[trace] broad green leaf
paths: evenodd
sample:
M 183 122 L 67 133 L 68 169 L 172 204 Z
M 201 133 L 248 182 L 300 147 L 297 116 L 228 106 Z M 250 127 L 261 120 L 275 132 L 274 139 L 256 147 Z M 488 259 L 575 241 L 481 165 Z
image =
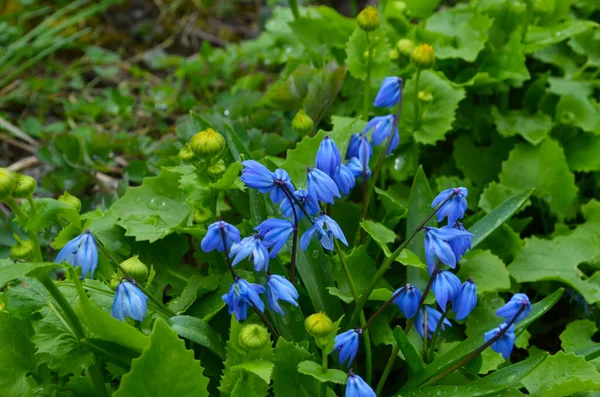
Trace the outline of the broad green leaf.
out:
M 476 70 L 480 73 L 486 73 L 490 76 L 500 81 L 509 81 L 510 85 L 521 86 L 523 82 L 530 79 L 530 74 L 525 63 L 524 49 L 520 37 L 520 32 L 514 32 L 510 38 L 510 40 L 500 47 L 487 48 L 480 54 L 481 63 Z
M 402 397 L 427 397 L 431 396 L 448 397 L 453 397 L 457 396 L 466 397 L 472 397 L 497 396 L 497 394 L 508 387 L 500 385 L 485 385 L 481 386 L 477 385 L 463 385 L 457 386 L 445 385 L 443 386 L 433 386 L 425 387 L 408 391 L 401 394 Z
M 347 379 L 348 375 L 344 372 L 336 369 L 330 369 L 323 371 L 322 365 L 310 360 L 299 362 L 298 367 L 298 372 L 302 374 L 310 376 L 316 379 L 321 383 L 328 382 L 339 384 L 346 384 Z
M 268 392 L 268 385 L 259 376 L 252 372 L 240 370 L 238 376 L 236 383 L 231 392 L 231 397 L 266 397 Z
M 179 296 L 175 299 L 169 302 L 168 306 L 174 313 L 183 313 L 199 298 L 216 289 L 219 284 L 220 277 L 215 275 L 209 276 L 205 276 L 197 274 L 193 274 L 189 279 L 185 287 Z
M 313 120 L 315 125 L 319 123 L 326 111 L 337 96 L 341 88 L 346 75 L 346 69 L 342 67 L 338 67 L 332 70 L 323 69 L 315 73 L 308 87 L 308 91 L 303 103 L 303 107 L 306 112 Z
M 44 274 L 53 269 L 59 267 L 58 264 L 45 262 L 38 263 L 26 262 L 14 262 L 9 259 L 0 259 L 0 287 L 11 281 L 28 276 L 35 277 L 36 274 Z
M 231 367 L 230 369 L 234 371 L 241 370 L 252 373 L 257 376 L 261 379 L 267 384 L 271 383 L 270 382 L 271 375 L 274 365 L 272 361 L 262 360 L 258 360 L 256 361 L 247 361 L 237 365 Z
M 288 23 L 295 33 L 297 38 L 302 42 L 307 50 L 311 50 L 319 47 L 325 44 L 328 46 L 342 49 L 345 47 L 347 39 L 355 28 L 356 24 L 354 20 L 343 16 L 332 8 L 324 6 L 310 7 L 310 18 L 301 18 Z M 327 36 L 327 40 L 322 39 Z
M 546 114 L 539 112 L 534 115 L 528 114 L 525 110 L 511 111 L 507 114 L 501 114 L 495 106 L 491 109 L 498 132 L 503 136 L 508 137 L 519 134 L 531 144 L 536 145 L 543 141 L 549 132 L 552 126 L 552 119 Z
M 79 219 L 79 212 L 67 204 L 51 198 L 40 198 L 35 200 L 36 215 L 32 217 L 25 223 L 24 228 L 26 231 L 33 232 L 39 232 L 47 228 L 60 218 L 65 219 L 71 223 L 77 223 Z M 29 205 L 25 203 L 24 207 L 26 211 L 28 211 Z
M 510 281 L 509 274 L 503 262 L 489 251 L 475 250 L 467 253 L 460 261 L 460 269 L 457 275 L 462 280 L 470 278 L 477 284 L 477 293 L 482 294 L 485 292 L 492 292 L 510 289 Z
M 478 205 L 482 209 L 487 213 L 489 213 L 517 192 L 517 190 L 496 182 L 491 182 L 486 188 L 481 195 Z M 524 209 L 531 204 L 531 200 L 527 200 L 517 211 L 518 212 Z
M 309 65 L 301 64 L 293 70 L 291 74 L 286 79 L 278 81 L 270 85 L 260 103 L 272 109 L 287 110 L 297 110 L 300 106 L 308 90 L 308 86 L 315 72 Z
M 407 14 L 413 17 L 420 18 L 425 18 L 431 15 L 437 7 L 441 0 L 407 0 L 404 2 L 406 5 L 406 10 Z
M 573 95 L 586 98 L 592 95 L 593 91 L 593 84 L 588 81 L 583 81 L 573 80 L 565 78 L 555 77 L 549 77 L 547 81 L 549 83 L 548 92 L 561 96 L 569 95 Z
M 598 331 L 598 329 L 595 322 L 587 319 L 576 320 L 567 325 L 566 329 L 560 334 L 561 346 L 564 351 L 568 353 L 592 347 L 597 345 L 597 342 L 592 340 L 593 335 Z
M 369 220 L 364 220 L 361 222 L 361 226 L 377 244 L 384 252 L 386 256 L 392 255 L 387 245 L 387 244 L 394 243 L 397 237 L 396 233 L 383 225 Z
M 410 374 L 413 375 L 420 373 L 425 367 L 423 360 L 422 355 L 415 347 L 410 341 L 404 331 L 401 327 L 395 327 L 393 334 L 394 338 L 400 349 L 405 358 Z
M 502 167 L 502 162 L 508 158 L 508 155 L 513 146 L 512 142 L 497 135 L 493 135 L 490 144 L 485 146 L 478 145 L 466 134 L 462 134 L 453 142 L 453 157 L 458 168 L 462 171 L 466 178 L 472 181 L 476 186 L 483 187 L 496 178 Z M 489 125 L 491 128 L 491 120 Z
M 531 57 L 542 62 L 553 65 L 564 72 L 565 77 L 569 77 L 573 76 L 577 73 L 579 66 L 575 60 L 575 55 L 565 43 L 559 43 L 534 52 Z
M 595 105 L 585 96 L 569 94 L 561 97 L 556 107 L 556 121 L 566 123 L 572 124 L 579 127 L 585 131 L 592 133 L 596 135 L 600 135 L 600 113 Z
M 347 57 L 345 62 L 348 66 L 348 71 L 357 79 L 363 80 L 367 79 L 368 51 L 371 47 L 372 58 L 370 63 L 371 69 L 371 78 L 383 77 L 389 72 L 391 65 L 389 55 L 389 47 L 387 39 L 382 29 L 378 29 L 368 33 L 368 39 L 366 32 L 357 27 L 349 38 L 346 48 Z
M 551 26 L 544 26 L 532 25 L 528 27 L 527 34 L 524 43 L 524 49 L 526 53 L 528 53 L 542 49 L 553 44 L 555 44 L 582 33 L 595 25 L 594 21 L 584 21 L 576 20 L 572 18 L 569 18 L 562 23 Z
M 0 373 L 0 394 L 7 396 L 24 396 L 29 388 L 26 376 L 32 373 L 36 373 L 36 361 L 34 357 L 34 346 L 31 340 L 33 334 L 33 330 L 29 322 L 10 317 L 6 312 L 2 311 L 0 314 L 0 367 L 4 369 Z
M 378 198 L 380 199 L 385 210 L 388 213 L 392 211 L 396 211 L 401 218 L 405 217 L 408 212 L 408 210 L 398 201 L 402 199 L 396 196 L 393 190 L 385 190 L 375 187 L 374 190 L 377 194 Z
M 568 139 L 564 144 L 565 155 L 570 169 L 574 171 L 585 172 L 600 171 L 600 156 L 597 154 L 600 153 L 600 136 L 587 133 L 583 133 L 575 137 Z
M 509 387 L 519 387 L 521 380 L 535 369 L 548 357 L 548 353 L 544 353 L 542 354 L 538 354 L 520 362 L 503 368 L 489 375 L 474 382 L 473 384 L 480 385 L 505 385 Z
M 590 29 L 574 37 L 568 42 L 569 46 L 578 54 L 587 57 L 586 65 L 600 66 L 600 30 L 597 24 L 594 29 Z
M 286 396 L 313 397 L 318 395 L 320 390 L 320 382 L 316 379 L 310 376 L 300 373 L 297 369 L 299 364 L 304 361 L 313 359 L 313 356 L 304 348 L 297 344 L 289 342 L 280 337 L 275 348 L 275 364 L 273 372 L 273 391 L 276 396 Z
M 165 321 L 160 318 L 156 320 L 149 344 L 138 359 L 133 360 L 130 372 L 123 376 L 119 389 L 114 393 L 114 397 L 122 397 L 136 395 L 141 395 L 149 397 L 176 396 L 192 395 L 197 396 L 208 396 L 208 380 L 203 373 L 203 369 L 198 361 L 194 359 L 193 351 L 185 349 L 184 341 L 178 338 L 177 334 L 171 330 Z
M 209 324 L 198 318 L 180 315 L 169 318 L 167 321 L 171 328 L 176 331 L 178 335 L 208 349 L 224 360 L 226 357 L 225 349 L 222 343 L 222 338 Z
M 224 190 L 229 189 L 236 187 L 235 183 L 239 174 L 242 169 L 242 164 L 238 162 L 234 162 L 229 165 L 226 171 L 220 178 L 220 179 L 215 182 L 210 184 L 209 186 L 214 189 Z

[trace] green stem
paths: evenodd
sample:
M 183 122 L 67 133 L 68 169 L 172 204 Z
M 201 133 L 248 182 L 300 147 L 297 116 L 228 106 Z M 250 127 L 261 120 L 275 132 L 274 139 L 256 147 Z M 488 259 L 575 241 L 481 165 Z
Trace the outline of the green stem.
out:
M 289 0 L 289 5 L 291 9 L 295 20 L 297 20 L 301 17 L 300 14 L 297 0 Z
M 322 364 L 323 374 L 327 373 L 328 367 L 328 356 L 323 350 L 322 355 Z M 320 397 L 326 397 L 327 395 L 327 386 L 326 382 L 321 383 L 320 393 Z
M 419 129 L 421 121 L 420 104 L 418 96 L 419 92 L 420 78 L 421 72 L 421 68 L 417 68 L 415 78 L 414 104 L 415 114 L 415 122 L 414 129 L 415 131 Z
M 433 334 L 432 339 L 430 346 L 429 353 L 428 357 L 424 357 L 425 361 L 429 363 L 433 361 L 434 356 L 434 352 L 437 341 L 438 336 L 441 334 L 441 328 L 443 324 L 443 322 L 446 318 L 447 316 L 448 308 L 445 309 L 447 310 L 443 312 L 441 317 L 436 326 L 435 330 Z
M 369 116 L 369 112 L 371 81 L 371 68 L 372 48 L 370 43 L 370 39 L 369 32 L 365 32 L 367 44 L 367 66 L 366 64 L 367 73 L 364 86 L 363 109 L 363 120 L 368 121 Z
M 406 288 L 407 287 L 401 287 L 397 292 L 392 295 L 392 297 L 385 302 L 371 317 L 363 327 L 363 331 L 365 331 L 372 323 L 384 310 L 384 309 L 392 303 Z
M 522 29 L 521 36 L 521 43 L 524 43 L 525 41 L 529 25 L 530 25 L 532 17 L 532 0 L 528 1 L 525 1 L 526 5 L 526 11 Z
M 275 342 L 277 342 L 279 337 L 279 335 L 273 325 L 268 319 L 263 312 L 262 312 L 256 307 L 252 304 L 250 306 L 268 328 L 273 336 Z
M 26 221 L 30 219 L 30 217 L 25 214 L 21 209 L 18 203 L 11 197 L 6 199 L 5 198 L 5 202 L 9 208 L 13 211 L 13 213 L 23 220 Z
M 104 381 L 104 377 L 102 372 L 102 368 L 100 366 L 98 362 L 95 363 L 88 368 L 88 372 L 91 378 L 93 384 L 96 391 L 96 397 L 102 397 L 106 396 L 108 397 L 108 393 Z
M 75 312 L 69 303 L 50 277 L 45 273 L 38 276 L 38 279 L 47 290 L 61 308 L 73 332 L 78 340 L 85 339 L 85 332 Z
M 425 361 L 428 355 L 428 314 L 426 310 L 424 310 L 423 313 L 424 334 L 423 343 L 423 357 Z
M 98 356 L 103 356 L 109 358 L 111 362 L 126 370 L 130 370 L 130 364 L 122 358 L 118 356 L 113 353 L 106 350 L 93 342 L 86 339 L 80 339 L 80 344 L 90 351 L 94 353 Z
M 387 362 L 378 384 L 376 390 L 376 395 L 379 396 L 392 369 L 396 358 L 400 350 L 400 346 L 396 343 L 393 347 L 391 355 Z
M 436 261 L 436 263 L 432 273 L 419 301 L 417 313 L 420 311 L 424 304 L 424 302 L 432 286 L 434 280 L 437 275 L 437 270 L 439 266 L 439 261 Z M 412 318 L 408 320 L 404 330 L 404 331 L 407 336 L 417 316 L 413 316 Z M 428 323 L 425 323 L 425 327 L 426 325 Z M 423 328 L 426 330 L 428 328 Z

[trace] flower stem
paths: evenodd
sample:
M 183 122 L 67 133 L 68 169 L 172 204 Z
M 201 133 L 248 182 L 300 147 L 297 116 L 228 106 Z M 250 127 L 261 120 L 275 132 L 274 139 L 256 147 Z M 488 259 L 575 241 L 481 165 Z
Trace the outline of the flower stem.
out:
M 415 78 L 415 85 L 414 100 L 415 118 L 414 131 L 418 130 L 420 127 L 421 120 L 420 105 L 418 97 L 419 91 L 419 87 L 421 71 L 421 68 L 417 68 Z
M 429 363 L 433 361 L 435 348 L 439 334 L 441 334 L 441 328 L 443 324 L 443 322 L 446 318 L 447 316 L 448 308 L 445 309 L 447 310 L 443 312 L 437 324 L 434 332 L 432 338 L 431 345 L 430 343 L 429 355 L 424 357 L 425 362 Z
M 322 368 L 324 375 L 327 371 L 328 367 L 328 356 L 323 350 L 322 353 Z M 320 397 L 326 397 L 327 395 L 327 386 L 326 382 L 321 383 L 320 393 Z
M 110 358 L 111 362 L 126 370 L 129 370 L 131 366 L 127 361 L 111 352 L 101 347 L 95 343 L 84 338 L 79 340 L 80 344 L 85 347 L 90 351 L 100 356 L 104 356 Z
M 84 330 L 75 312 L 69 303 L 50 277 L 45 272 L 37 277 L 42 284 L 61 308 L 67 321 L 78 340 L 86 338 Z
M 392 350 L 390 357 L 387 362 L 376 389 L 376 395 L 379 396 L 385 384 L 385 382 L 391 371 L 396 358 L 400 350 L 399 344 L 395 343 Z
M 417 310 L 417 314 L 424 304 L 424 302 L 432 286 L 434 280 L 437 275 L 437 270 L 439 266 L 439 261 L 436 261 L 435 267 L 429 280 L 425 288 L 419 301 L 419 304 Z M 408 320 L 404 330 L 404 332 L 407 336 L 417 316 L 413 316 L 412 318 Z M 426 327 L 424 332 L 426 334 L 427 329 Z M 425 334 L 425 340 L 426 336 Z
M 424 334 L 423 343 L 423 357 L 426 358 L 428 354 L 428 314 L 426 310 L 424 310 L 423 313 Z
M 369 113 L 369 109 L 371 82 L 371 68 L 372 48 L 370 43 L 370 39 L 369 32 L 365 32 L 366 39 L 367 45 L 367 59 L 366 70 L 367 74 L 365 80 L 364 89 L 363 108 L 363 112 L 362 116 L 365 121 L 368 121 Z
M 275 342 L 277 342 L 279 335 L 273 325 L 268 319 L 263 312 L 256 308 L 254 304 L 250 304 L 250 306 L 255 312 L 267 327 L 270 331 L 273 336 Z
M 104 377 L 102 372 L 102 368 L 97 361 L 88 368 L 88 372 L 91 378 L 93 384 L 96 391 L 96 396 L 100 397 L 109 396 L 104 381 Z
M 7 205 L 13 212 L 16 215 L 24 221 L 26 221 L 30 219 L 30 217 L 23 212 L 18 204 L 11 196 L 4 201 Z
M 387 301 L 376 311 L 362 328 L 363 332 L 367 329 L 376 318 L 382 313 L 384 309 L 392 303 L 406 288 L 407 287 L 401 287 L 397 292 L 393 294 L 391 298 Z
M 293 237 L 291 257 L 290 270 L 290 282 L 295 285 L 295 278 L 296 258 L 298 238 L 298 233 L 299 221 L 297 212 L 295 207 L 292 201 L 295 197 L 293 193 L 289 192 L 286 186 L 283 190 L 291 205 L 293 215 L 294 223 Z
M 300 14 L 297 0 L 289 0 L 289 5 L 291 9 L 295 20 L 297 20 L 301 17 Z

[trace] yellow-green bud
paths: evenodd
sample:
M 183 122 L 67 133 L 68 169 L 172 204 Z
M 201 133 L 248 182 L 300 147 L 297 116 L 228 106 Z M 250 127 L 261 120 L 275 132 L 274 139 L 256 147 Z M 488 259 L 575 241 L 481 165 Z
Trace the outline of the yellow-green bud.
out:
M 396 43 L 396 47 L 400 53 L 401 54 L 407 57 L 410 57 L 415 48 L 414 42 L 412 40 L 408 39 L 401 39 Z
M 576 118 L 573 112 L 569 111 L 563 111 L 561 115 L 560 116 L 560 123 L 563 124 L 569 125 L 573 124 Z
M 427 44 L 419 44 L 413 51 L 411 55 L 411 60 L 414 65 L 420 69 L 426 69 L 430 68 L 434 65 L 435 59 L 434 49 L 431 45 Z
M 223 160 L 220 160 L 206 169 L 209 176 L 216 180 L 217 179 L 221 177 L 226 171 L 227 168 Z
M 28 260 L 32 259 L 34 250 L 34 245 L 32 241 L 28 240 L 20 240 L 16 235 L 17 243 L 11 247 L 10 256 L 14 259 L 21 259 Z
M 224 150 L 226 143 L 224 138 L 222 135 L 211 128 L 207 128 L 193 136 L 190 142 L 190 148 L 197 157 L 204 159 L 210 159 L 220 154 Z
M 406 3 L 402 1 L 391 1 L 393 2 L 389 2 L 386 8 L 386 15 L 393 17 L 393 16 L 403 14 L 407 7 Z
M 195 159 L 195 155 L 191 148 L 190 147 L 189 143 L 186 143 L 184 147 L 182 148 L 178 154 L 178 156 L 182 161 L 189 162 L 193 161 Z
M 399 50 L 393 49 L 389 51 L 389 56 L 391 60 L 395 60 L 399 58 L 400 55 L 398 51 Z
M 14 173 L 9 170 L 5 168 L 0 168 L 0 201 L 10 198 L 13 192 L 16 183 L 16 179 Z
M 58 201 L 62 202 L 74 208 L 79 212 L 81 209 L 81 201 L 77 197 L 72 195 L 67 192 L 64 192 L 58 199 Z
M 15 174 L 15 186 L 12 195 L 16 198 L 25 198 L 29 197 L 33 194 L 35 190 L 37 185 L 35 179 L 27 175 Z
M 148 276 L 149 272 L 148 267 L 141 261 L 137 255 L 136 255 L 122 262 L 121 266 L 126 273 L 135 280 L 140 283 L 144 282 Z
M 372 31 L 376 29 L 380 26 L 381 20 L 380 22 L 380 17 L 377 9 L 372 6 L 368 6 L 359 13 L 357 17 L 357 22 L 359 26 L 362 30 L 367 32 Z
M 201 224 L 206 222 L 211 219 L 213 215 L 211 211 L 207 209 L 203 208 L 199 208 L 201 209 L 195 209 L 194 214 L 194 221 L 197 223 Z
M 329 336 L 333 330 L 333 323 L 331 319 L 323 312 L 319 312 L 311 315 L 305 319 L 305 327 L 308 333 L 312 336 L 316 338 L 323 338 Z
M 256 324 L 249 324 L 243 326 L 240 331 L 238 337 L 238 341 L 241 346 L 246 350 L 251 351 L 258 350 L 266 346 L 269 341 L 269 335 L 267 331 L 263 326 Z
M 109 286 L 112 290 L 116 290 L 121 281 L 122 277 L 123 276 L 117 273 L 114 273 L 111 278 L 109 282 Z
M 433 99 L 433 97 L 431 93 L 427 91 L 419 91 L 418 95 L 418 99 L 419 101 L 427 103 L 432 101 Z
M 314 127 L 314 123 L 311 117 L 307 115 L 303 109 L 300 109 L 293 118 L 292 123 L 292 128 L 298 135 L 303 136 L 307 134 L 311 133 Z

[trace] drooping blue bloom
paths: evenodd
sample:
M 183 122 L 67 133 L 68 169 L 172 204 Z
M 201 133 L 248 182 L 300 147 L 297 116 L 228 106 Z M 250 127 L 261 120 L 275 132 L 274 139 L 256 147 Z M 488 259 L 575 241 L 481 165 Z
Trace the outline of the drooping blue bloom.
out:
M 513 322 L 518 322 L 527 317 L 531 310 L 531 304 L 529 299 L 527 295 L 522 293 L 518 293 L 513 295 L 510 301 L 496 311 L 497 315 L 504 318 L 506 322 L 510 322 L 517 314 L 521 309 L 521 311 L 517 318 Z
M 307 175 L 307 186 L 308 194 L 312 196 L 313 199 L 333 205 L 335 197 L 341 197 L 338 187 L 332 178 L 322 171 L 316 168 L 308 168 Z
M 122 281 L 117 287 L 113 303 L 111 314 L 113 317 L 121 321 L 125 321 L 125 316 L 141 322 L 144 320 L 146 314 L 148 297 L 134 284 L 128 281 Z
M 269 171 L 265 166 L 253 160 L 247 160 L 241 163 L 245 165 L 240 178 L 248 187 L 257 189 L 262 193 L 270 193 L 271 200 L 275 203 L 281 202 L 286 196 L 283 189 L 287 189 L 291 192 L 295 190 L 286 171 L 282 169 L 278 169 L 274 172 Z
M 376 146 L 386 142 L 390 134 L 394 134 L 387 152 L 388 156 L 395 150 L 399 143 L 399 134 L 397 124 L 394 131 L 392 131 L 395 123 L 396 116 L 391 114 L 386 116 L 379 116 L 375 117 L 369 121 L 364 131 L 366 133 L 373 128 L 372 139 L 372 144 Z
M 301 238 L 300 244 L 302 251 L 306 250 L 312 238 L 316 235 L 324 249 L 334 250 L 334 238 L 338 239 L 348 247 L 348 243 L 343 232 L 335 220 L 324 214 L 322 214 L 316 218 L 312 227 L 305 232 Z
M 267 248 L 271 248 L 270 254 L 270 258 L 275 258 L 280 250 L 288 240 L 295 228 L 294 223 L 288 220 L 275 218 L 271 218 L 264 221 L 253 229 L 259 231 L 263 239 L 262 242 Z
M 304 190 L 295 190 L 294 195 L 298 200 L 298 201 L 303 207 L 306 212 L 310 215 L 317 215 L 320 211 L 318 201 Z M 291 204 L 290 201 L 287 197 L 280 203 L 280 208 L 285 217 L 293 218 L 293 212 L 295 208 L 295 210 L 299 221 L 304 214 L 302 210 L 293 199 Z
M 98 250 L 96 242 L 93 236 L 89 230 L 86 230 L 85 232 L 67 243 L 59 252 L 56 258 L 55 262 L 58 263 L 65 261 L 73 266 L 82 268 L 82 278 L 87 277 L 88 273 L 91 279 L 93 276 L 98 263 Z
M 514 325 L 511 325 L 501 337 L 496 341 L 492 343 L 490 347 L 497 353 L 501 353 L 503 358 L 505 359 L 509 357 L 513 349 L 516 337 L 514 330 Z M 485 341 L 488 342 L 497 335 L 499 335 L 502 331 L 506 329 L 507 325 L 506 323 L 502 323 L 499 327 L 489 331 L 484 334 Z
M 455 297 L 457 297 L 460 291 L 461 285 L 460 281 L 456 275 L 446 270 L 438 271 L 434 279 L 432 286 L 432 290 L 443 313 L 446 311 L 447 303 L 453 301 Z
M 354 157 L 357 157 L 363 164 L 366 158 L 366 163 L 368 167 L 368 164 L 373 152 L 372 147 L 370 143 L 367 138 L 365 133 L 356 133 L 351 136 L 345 158 L 349 160 Z
M 441 318 L 442 313 L 431 307 L 425 305 L 425 309 L 427 312 L 427 324 L 428 338 L 432 338 L 434 332 L 435 332 L 437 325 Z M 417 313 L 414 325 L 417 330 L 422 337 L 424 337 L 424 318 L 423 309 Z M 440 329 L 445 331 L 445 326 L 452 326 L 449 320 L 446 317 L 443 321 Z
M 415 316 L 417 312 L 420 299 L 421 299 L 422 295 L 421 291 L 417 287 L 407 283 L 402 292 L 394 299 L 394 302 L 404 314 L 407 319 L 409 319 Z M 394 295 L 399 292 L 397 289 L 394 293 Z
M 247 318 L 247 312 L 250 305 L 256 307 L 259 311 L 264 312 L 264 305 L 259 295 L 265 292 L 265 288 L 261 285 L 248 283 L 245 279 L 237 278 L 232 284 L 228 293 L 223 295 L 222 299 L 228 306 L 229 310 L 229 314 L 234 314 L 239 322 Z
M 456 257 L 449 243 L 451 240 L 462 237 L 473 237 L 474 235 L 468 232 L 455 229 L 447 229 L 431 227 L 425 227 L 425 250 L 426 258 L 429 274 L 431 275 L 435 267 L 435 257 L 439 258 L 439 260 L 452 268 L 455 268 L 457 261 Z
M 376 394 L 370 386 L 359 376 L 355 374 L 350 369 L 346 385 L 345 397 L 376 397 Z
M 246 258 L 254 261 L 254 269 L 260 272 L 263 268 L 268 271 L 269 257 L 268 250 L 259 234 L 257 233 L 252 236 L 247 237 L 243 239 L 238 243 L 234 243 L 230 250 L 229 257 L 234 257 L 232 264 L 233 267 L 242 260 Z
M 477 291 L 476 284 L 469 277 L 466 282 L 461 285 L 460 291 L 453 301 L 453 309 L 456 314 L 456 320 L 462 320 L 466 318 L 473 310 L 477 303 Z
M 338 356 L 340 365 L 347 361 L 348 361 L 348 366 L 349 368 L 357 353 L 359 345 L 359 337 L 362 333 L 362 329 L 358 328 L 359 329 L 352 329 L 345 332 L 336 336 L 334 340 L 334 351 L 340 352 Z
M 340 164 L 336 169 L 336 172 L 334 173 L 333 178 L 339 189 L 341 193 L 345 195 L 349 194 L 352 189 L 355 185 L 356 181 L 354 176 L 351 170 L 347 168 L 344 164 Z
M 238 243 L 240 240 L 240 232 L 235 226 L 223 221 L 217 221 L 208 226 L 207 232 L 201 243 L 201 249 L 205 252 L 209 252 L 216 249 L 219 252 L 223 252 L 227 249 L 228 250 L 232 247 L 233 243 Z M 226 248 L 224 245 L 223 236 L 225 240 Z
M 328 175 L 333 178 L 337 168 L 341 163 L 341 156 L 339 151 L 334 141 L 329 136 L 325 136 L 321 142 L 318 150 L 316 156 L 316 168 L 322 171 Z
M 352 173 L 355 177 L 356 178 L 360 178 L 364 177 L 364 169 L 365 171 L 364 165 L 360 160 L 360 159 L 356 157 L 352 157 L 348 162 L 346 166 Z M 371 171 L 367 164 L 366 171 L 366 175 L 367 179 L 371 176 Z
M 468 190 L 462 186 L 458 188 L 452 188 L 443 191 L 436 196 L 432 203 L 431 208 L 435 208 L 452 194 L 453 196 L 449 201 L 444 204 L 442 208 L 437 211 L 437 221 L 440 222 L 448 215 L 448 225 L 453 225 L 457 220 L 462 219 L 467 208 L 467 202 L 466 198 L 468 195 Z
M 463 255 L 472 248 L 472 236 L 465 236 L 450 240 L 448 242 L 458 262 Z M 442 229 L 455 229 L 461 231 L 467 231 L 464 227 L 461 222 L 457 221 L 452 225 L 447 225 L 442 227 Z
M 388 77 L 385 78 L 375 99 L 373 105 L 377 107 L 392 107 L 396 105 L 400 100 L 402 94 L 403 82 L 402 78 L 396 77 Z
M 280 300 L 284 300 L 297 307 L 298 305 L 297 301 L 299 295 L 293 284 L 283 277 L 279 275 L 269 275 L 267 283 L 267 299 L 270 308 L 279 314 L 284 315 L 284 312 L 278 302 Z

